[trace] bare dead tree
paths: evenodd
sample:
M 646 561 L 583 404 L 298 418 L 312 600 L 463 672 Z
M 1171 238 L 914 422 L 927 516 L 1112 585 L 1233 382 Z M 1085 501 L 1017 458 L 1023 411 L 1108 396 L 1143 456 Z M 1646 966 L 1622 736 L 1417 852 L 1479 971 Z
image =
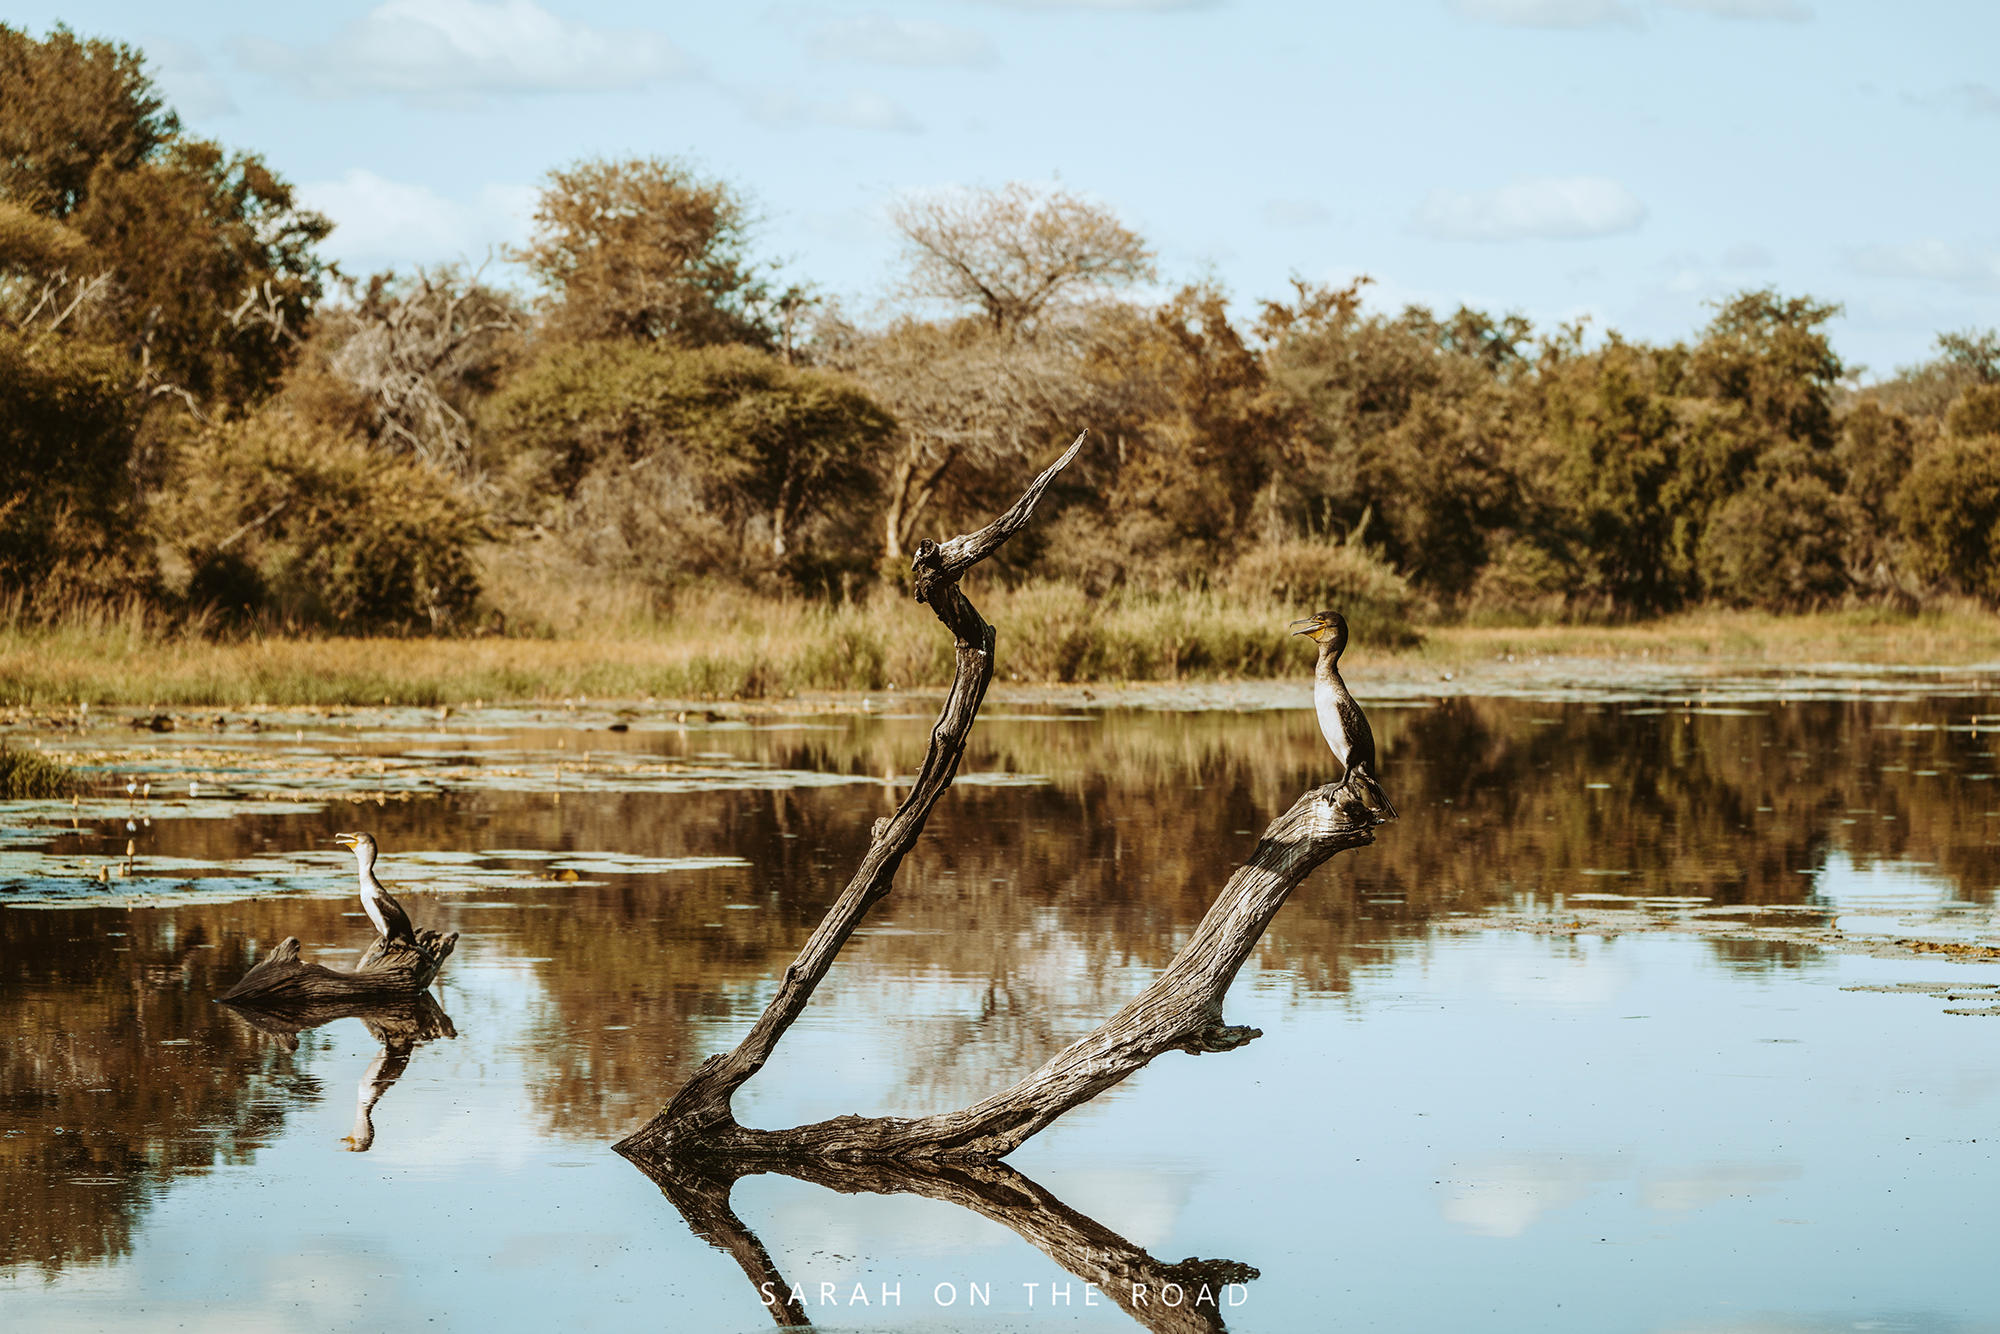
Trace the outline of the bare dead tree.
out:
M 327 367 L 373 404 L 379 438 L 388 448 L 461 473 L 471 470 L 472 427 L 458 405 L 471 383 L 490 369 L 503 338 L 526 327 L 526 318 L 507 297 L 480 284 L 480 276 L 449 267 L 420 271 L 401 284 L 379 274 L 356 303 L 322 313 L 335 346 Z M 261 312 L 247 298 L 243 313 Z
M 695 1154 L 740 1159 L 991 1162 L 1005 1156 L 1064 1113 L 1117 1084 L 1169 1049 L 1197 1054 L 1231 1050 L 1261 1035 L 1258 1030 L 1224 1024 L 1221 1007 L 1228 987 L 1294 886 L 1336 852 L 1372 843 L 1377 819 L 1349 784 L 1313 789 L 1270 824 L 1249 861 L 1234 874 L 1180 953 L 1160 976 L 1107 1022 L 1010 1088 L 962 1110 L 916 1118 L 847 1116 L 784 1130 L 754 1130 L 738 1125 L 731 1110 L 732 1093 L 760 1070 L 869 909 L 889 892 L 901 860 L 914 846 L 932 808 L 951 782 L 993 671 L 994 632 L 957 586 L 962 575 L 1026 525 L 1037 499 L 1082 447 L 1081 435 L 1007 513 L 976 533 L 919 545 L 913 564 L 915 593 L 955 636 L 956 673 L 913 790 L 894 815 L 877 820 L 860 868 L 783 977 L 763 1015 L 733 1052 L 708 1058 L 663 1110 L 616 1147 L 633 1158 Z

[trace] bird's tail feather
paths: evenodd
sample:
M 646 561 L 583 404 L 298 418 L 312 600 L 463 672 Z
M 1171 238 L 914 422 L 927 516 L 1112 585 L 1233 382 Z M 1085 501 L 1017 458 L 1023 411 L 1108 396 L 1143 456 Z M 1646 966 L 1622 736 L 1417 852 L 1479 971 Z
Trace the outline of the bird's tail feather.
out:
M 1398 819 L 1399 815 L 1387 797 L 1373 773 L 1370 765 L 1364 763 L 1354 765 L 1350 770 L 1347 781 L 1366 808 L 1371 812 L 1378 825 Z

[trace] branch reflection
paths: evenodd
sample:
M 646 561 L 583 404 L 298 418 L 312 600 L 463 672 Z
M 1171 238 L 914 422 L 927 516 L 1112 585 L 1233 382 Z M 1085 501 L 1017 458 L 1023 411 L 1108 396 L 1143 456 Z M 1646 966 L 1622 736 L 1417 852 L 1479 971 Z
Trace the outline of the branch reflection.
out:
M 763 1293 L 791 1290 L 761 1241 L 729 1206 L 733 1185 L 744 1176 L 774 1172 L 845 1194 L 913 1194 L 957 1205 L 1007 1227 L 1079 1279 L 1095 1286 L 1142 1326 L 1159 1334 L 1216 1334 L 1227 1329 L 1222 1314 L 1229 1285 L 1241 1286 L 1260 1276 L 1257 1268 L 1234 1261 L 1189 1258 L 1177 1264 L 1165 1263 L 1098 1222 L 1075 1211 L 1033 1180 L 999 1163 L 852 1163 L 818 1159 L 762 1162 L 627 1155 L 658 1186 L 697 1234 L 738 1261 L 759 1300 L 780 1327 L 808 1327 L 812 1323 L 800 1303 L 766 1303 Z
M 353 1152 L 367 1152 L 373 1145 L 375 1134 L 371 1113 L 385 1092 L 401 1077 L 415 1048 L 425 1042 L 458 1036 L 452 1021 L 431 993 L 423 992 L 414 997 L 358 1004 L 351 1002 L 320 1002 L 274 1007 L 223 1001 L 217 1003 L 255 1029 L 276 1038 L 289 1052 L 298 1049 L 300 1032 L 344 1018 L 359 1018 L 381 1047 L 363 1074 L 358 1088 L 355 1126 L 342 1143 Z

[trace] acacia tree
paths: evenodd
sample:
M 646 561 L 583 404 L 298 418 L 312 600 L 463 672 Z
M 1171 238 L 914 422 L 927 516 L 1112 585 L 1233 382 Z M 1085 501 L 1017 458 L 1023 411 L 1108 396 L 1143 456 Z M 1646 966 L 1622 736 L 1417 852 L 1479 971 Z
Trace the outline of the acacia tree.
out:
M 559 346 L 507 386 L 494 403 L 491 418 L 499 443 L 516 457 L 515 485 L 540 508 L 539 520 L 568 535 L 584 558 L 649 570 L 730 567 L 754 544 L 775 563 L 793 557 L 800 524 L 842 503 L 861 499 L 872 485 L 865 460 L 893 430 L 893 422 L 864 393 L 834 374 L 789 366 L 769 355 L 741 345 L 682 350 L 614 343 Z
M 771 340 L 759 314 L 769 294 L 745 250 L 750 217 L 744 202 L 724 182 L 701 178 L 689 165 L 663 156 L 616 161 L 587 159 L 549 173 L 534 215 L 534 231 L 527 245 L 508 254 L 525 265 L 552 291 L 546 331 L 565 340 L 625 339 L 688 346 L 741 341 L 767 347 Z
M 1126 286 L 1155 277 L 1152 251 L 1110 211 L 1066 191 L 1040 191 L 1017 181 L 997 190 L 961 190 L 903 199 L 890 208 L 890 221 L 903 238 L 908 273 L 899 289 L 902 295 L 977 308 L 997 334 L 1026 329 L 1053 306 L 1095 290 Z
M 1066 436 L 1095 391 L 1086 367 L 1097 333 L 1076 309 L 1090 298 L 1155 276 L 1152 250 L 1109 210 L 1075 195 L 1014 183 L 997 190 L 959 190 L 903 199 L 890 208 L 890 220 L 904 239 L 905 276 L 894 290 L 905 299 L 944 302 L 965 316 L 934 322 L 905 316 L 878 331 L 864 331 L 836 318 L 822 325 L 820 355 L 862 383 L 900 423 L 895 445 L 877 465 L 885 503 L 881 521 L 881 563 L 886 574 L 900 574 L 920 520 L 947 490 Z

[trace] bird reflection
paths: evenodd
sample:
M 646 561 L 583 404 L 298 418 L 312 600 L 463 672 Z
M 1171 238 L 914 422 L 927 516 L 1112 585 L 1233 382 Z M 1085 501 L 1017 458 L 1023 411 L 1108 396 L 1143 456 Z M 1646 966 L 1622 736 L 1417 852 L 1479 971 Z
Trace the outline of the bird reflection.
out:
M 1218 1334 L 1226 1329 L 1223 1312 L 1227 1292 L 1260 1277 L 1258 1269 L 1235 1261 L 1189 1258 L 1176 1264 L 1164 1263 L 1103 1225 L 1075 1211 L 1023 1174 L 999 1163 L 854 1163 L 823 1159 L 772 1161 L 697 1159 L 633 1153 L 625 1155 L 658 1185 L 695 1233 L 736 1260 L 751 1283 L 754 1296 L 780 1327 L 810 1327 L 803 1303 L 766 1300 L 791 1289 L 758 1236 L 732 1211 L 729 1195 L 740 1177 L 774 1171 L 845 1194 L 915 1194 L 960 1206 L 1009 1228 L 1078 1278 L 1095 1286 L 1142 1326 L 1159 1334 Z
M 226 1001 L 217 1002 L 260 1031 L 276 1038 L 289 1051 L 297 1051 L 299 1033 L 344 1018 L 359 1018 L 381 1047 L 362 1076 L 357 1093 L 356 1119 L 351 1133 L 341 1141 L 349 1151 L 367 1152 L 376 1140 L 371 1112 L 386 1092 L 403 1074 L 416 1047 L 429 1041 L 457 1036 L 455 1025 L 430 992 L 408 998 L 359 1004 L 348 1002 L 321 1002 L 288 1007 L 266 1007 Z

